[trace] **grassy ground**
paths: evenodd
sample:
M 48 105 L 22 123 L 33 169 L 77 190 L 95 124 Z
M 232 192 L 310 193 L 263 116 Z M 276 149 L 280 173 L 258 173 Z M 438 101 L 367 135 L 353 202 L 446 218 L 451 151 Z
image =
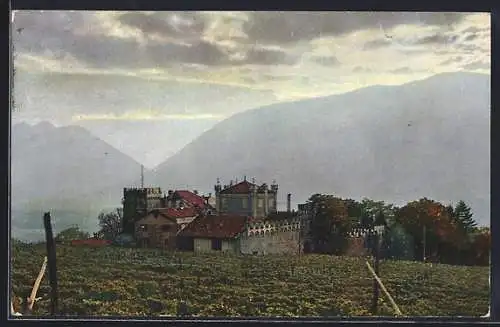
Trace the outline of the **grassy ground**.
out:
M 94 248 L 59 246 L 57 250 L 57 258 L 59 289 L 59 309 L 65 315 L 145 315 L 158 314 L 175 315 L 180 300 L 186 301 L 191 314 L 197 316 L 301 316 L 370 315 L 373 281 L 363 258 L 357 258 L 308 255 L 299 257 L 289 256 L 242 257 L 223 255 L 196 255 L 189 253 L 168 253 L 157 250 L 129 249 L 112 247 L 104 248 Z M 445 315 L 478 316 L 487 313 L 489 302 L 489 267 L 465 267 L 397 261 L 382 261 L 380 265 L 380 276 L 404 315 Z M 27 296 L 40 269 L 45 253 L 44 245 L 30 246 L 14 245 L 12 252 L 12 274 L 13 290 L 16 297 Z M 35 304 L 33 313 L 37 315 L 47 315 L 50 303 L 47 273 L 38 294 L 42 299 Z M 381 315 L 394 315 L 389 302 L 382 294 L 379 305 Z M 161 303 L 159 312 L 153 313 L 149 310 L 152 303 Z

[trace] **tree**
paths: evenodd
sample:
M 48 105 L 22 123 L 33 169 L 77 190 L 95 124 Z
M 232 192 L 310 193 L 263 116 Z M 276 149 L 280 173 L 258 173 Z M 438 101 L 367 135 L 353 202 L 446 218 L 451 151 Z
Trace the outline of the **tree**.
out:
M 313 216 L 310 233 L 314 243 L 314 247 L 315 251 L 324 253 L 341 254 L 347 249 L 348 243 L 348 234 L 351 229 L 351 221 L 348 216 L 347 206 L 342 199 L 329 195 L 314 194 L 308 201 L 313 209 Z
M 414 249 L 413 238 L 406 232 L 402 226 L 398 224 L 395 224 L 389 228 L 384 235 L 386 246 L 386 257 L 391 259 L 400 260 L 414 260 Z
M 448 256 L 452 256 L 451 252 L 461 240 L 457 232 L 457 228 L 453 222 L 453 218 L 449 216 L 448 211 L 445 206 L 438 202 L 425 198 L 415 201 L 413 201 L 396 211 L 395 221 L 401 225 L 407 233 L 413 236 L 415 248 L 415 254 L 419 259 L 423 259 L 424 249 L 424 238 L 425 240 L 425 252 L 427 257 L 434 256 L 438 257 L 446 252 Z
M 367 198 L 363 198 L 361 205 L 362 209 L 366 212 L 373 217 L 379 212 L 381 212 L 384 214 L 387 225 L 392 225 L 394 221 L 394 215 L 396 208 L 391 204 L 387 204 L 383 201 L 377 201 L 371 200 Z
M 369 228 L 373 227 L 373 224 L 374 222 L 372 217 L 367 211 L 363 210 L 361 214 L 360 221 L 361 228 Z
M 374 223 L 375 226 L 386 226 L 387 224 L 384 212 L 381 210 L 377 212 L 375 216 Z
M 471 209 L 465 202 L 461 200 L 456 204 L 454 211 L 454 219 L 457 225 L 465 234 L 469 234 L 473 232 L 477 226 L 477 223 L 474 221 L 473 216 Z
M 483 229 L 479 230 L 473 239 L 471 247 L 471 251 L 470 255 L 472 256 L 472 264 L 476 265 L 487 266 L 491 264 L 490 260 L 491 242 L 491 233 L 489 229 Z
M 78 226 L 74 226 L 69 228 L 68 228 L 58 233 L 55 238 L 56 241 L 60 241 L 65 242 L 69 241 L 82 239 L 86 239 L 90 238 L 90 234 L 86 232 L 80 230 Z
M 348 216 L 352 218 L 356 218 L 358 219 L 361 217 L 363 210 L 361 203 L 355 200 L 351 199 L 345 199 L 344 202 L 346 206 Z
M 105 213 L 101 212 L 98 217 L 100 229 L 99 233 L 101 234 L 103 239 L 110 240 L 114 240 L 122 231 L 122 218 L 123 216 L 122 209 L 118 208 L 111 212 Z

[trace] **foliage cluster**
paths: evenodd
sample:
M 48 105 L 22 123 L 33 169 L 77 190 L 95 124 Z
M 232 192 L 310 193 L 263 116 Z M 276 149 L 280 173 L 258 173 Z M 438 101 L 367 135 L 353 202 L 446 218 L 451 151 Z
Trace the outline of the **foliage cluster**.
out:
M 343 199 L 332 195 L 314 194 L 308 201 L 309 207 L 312 213 L 312 221 L 309 232 L 309 236 L 312 241 L 312 252 L 318 253 L 345 254 L 350 231 L 354 228 L 372 228 L 376 226 L 385 226 L 382 247 L 382 252 L 385 257 L 394 259 L 427 261 L 463 265 L 489 265 L 489 257 L 491 242 L 488 229 L 484 230 L 478 228 L 470 208 L 464 201 L 459 201 L 454 208 L 450 205 L 446 206 L 434 200 L 423 198 L 417 201 L 412 201 L 401 207 L 397 207 L 391 204 L 387 204 L 383 201 L 375 201 L 365 198 L 360 202 L 350 199 Z

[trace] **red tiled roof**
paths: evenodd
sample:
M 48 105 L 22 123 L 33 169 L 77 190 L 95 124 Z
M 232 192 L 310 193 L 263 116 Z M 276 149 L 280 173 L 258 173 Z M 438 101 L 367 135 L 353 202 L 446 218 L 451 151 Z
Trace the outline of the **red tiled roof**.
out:
M 187 207 L 182 209 L 170 208 L 157 209 L 159 213 L 160 214 L 168 218 L 184 218 L 193 217 L 197 215 L 198 213 L 195 208 L 189 207 Z
M 244 181 L 226 188 L 219 193 L 236 194 L 246 194 L 250 192 L 252 186 L 257 186 L 245 180 Z
M 202 209 L 206 206 L 204 198 L 192 192 L 185 190 L 177 190 L 179 191 L 175 191 L 175 192 L 179 197 L 195 206 L 197 206 Z
M 204 238 L 233 238 L 243 231 L 244 229 L 247 218 L 246 216 L 232 215 L 210 215 L 208 216 L 202 216 L 195 219 L 182 230 L 179 235 L 184 236 Z

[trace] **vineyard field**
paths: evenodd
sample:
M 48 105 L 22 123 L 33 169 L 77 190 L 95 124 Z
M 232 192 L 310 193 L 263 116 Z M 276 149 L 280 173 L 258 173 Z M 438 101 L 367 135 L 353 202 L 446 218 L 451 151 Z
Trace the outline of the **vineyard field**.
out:
M 106 316 L 115 315 L 135 316 L 168 315 L 175 316 L 180 302 L 184 302 L 191 316 L 282 316 L 286 317 L 309 316 L 370 316 L 373 287 L 373 280 L 363 258 L 343 257 L 320 255 L 285 256 L 235 256 L 220 254 L 198 254 L 145 249 L 110 247 L 93 248 L 81 246 L 58 245 L 57 252 L 59 311 L 64 315 Z M 464 267 L 401 261 L 380 261 L 380 277 L 405 316 L 480 316 L 488 312 L 489 298 L 489 267 Z M 26 245 L 18 243 L 12 245 L 11 267 L 12 289 L 17 306 L 21 297 L 27 297 L 39 272 L 45 253 L 45 245 Z M 47 315 L 50 306 L 48 276 L 46 272 L 37 296 L 42 298 L 34 304 L 33 315 Z M 379 315 L 395 315 L 382 290 L 379 305 Z

